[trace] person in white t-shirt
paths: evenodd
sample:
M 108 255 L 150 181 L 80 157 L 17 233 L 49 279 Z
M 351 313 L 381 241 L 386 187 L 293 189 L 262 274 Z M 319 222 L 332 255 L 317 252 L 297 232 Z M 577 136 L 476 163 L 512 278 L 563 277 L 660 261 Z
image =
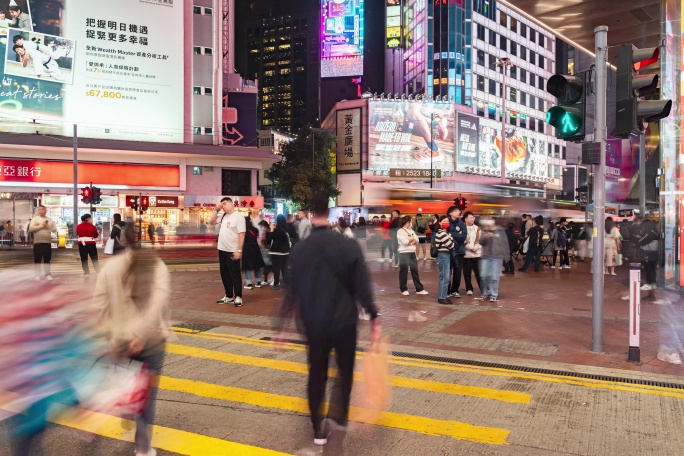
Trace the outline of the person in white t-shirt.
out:
M 241 258 L 246 230 L 246 218 L 236 211 L 232 198 L 224 197 L 216 207 L 209 221 L 211 225 L 219 224 L 218 247 L 221 279 L 224 285 L 225 293 L 224 297 L 218 300 L 216 304 L 227 304 L 231 303 L 236 307 L 240 307 L 242 303 L 242 291 Z M 219 217 L 219 210 L 223 210 L 224 214 Z

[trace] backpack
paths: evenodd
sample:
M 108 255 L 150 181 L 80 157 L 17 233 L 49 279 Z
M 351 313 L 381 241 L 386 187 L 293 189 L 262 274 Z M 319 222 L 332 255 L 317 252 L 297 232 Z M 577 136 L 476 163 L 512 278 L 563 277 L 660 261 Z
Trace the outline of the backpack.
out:
M 529 242 L 529 247 L 537 248 L 538 249 L 542 248 L 543 242 L 543 229 L 536 227 L 529 230 L 530 239 Z
M 556 236 L 556 245 L 559 247 L 563 248 L 567 247 L 567 236 L 566 232 L 562 230 L 558 230 Z

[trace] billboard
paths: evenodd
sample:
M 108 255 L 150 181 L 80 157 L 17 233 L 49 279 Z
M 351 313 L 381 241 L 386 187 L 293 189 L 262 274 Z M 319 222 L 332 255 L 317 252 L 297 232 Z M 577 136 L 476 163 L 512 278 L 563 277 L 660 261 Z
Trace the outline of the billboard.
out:
M 477 173 L 485 170 L 500 171 L 502 142 L 501 137 L 501 124 L 497 122 L 475 116 L 459 113 L 457 127 L 457 171 Z M 508 177 L 514 177 L 518 176 L 522 179 L 539 179 L 548 177 L 548 161 L 546 140 L 543 134 L 539 134 L 512 126 L 506 126 L 506 145 L 504 154 L 506 162 L 506 172 Z
M 456 165 L 454 150 L 454 107 L 452 103 L 412 101 L 369 100 L 369 137 L 368 141 L 369 155 L 368 172 L 375 176 L 390 176 L 390 169 L 421 170 L 440 170 L 443 177 L 452 176 Z
M 364 0 L 321 0 L 321 78 L 335 77 L 358 76 L 363 75 L 364 23 Z
M 357 172 L 361 172 L 361 111 L 358 107 L 354 109 L 340 110 L 336 112 L 337 120 L 337 137 L 336 172 L 340 173 L 353 171 Z
M 390 49 L 398 48 L 402 45 L 401 8 L 402 10 L 401 0 L 386 0 L 386 47 Z
M 21 11 L 16 18 L 10 17 L 0 27 L 0 132 L 33 133 L 37 130 L 46 133 L 71 136 L 74 124 L 79 125 L 79 136 L 104 139 L 164 142 L 182 142 L 184 125 L 183 86 L 184 75 L 183 52 L 184 43 L 183 28 L 183 2 L 168 0 L 121 0 L 114 2 L 87 0 L 66 0 L 58 2 L 15 0 Z M 0 10 L 7 11 L 8 0 L 0 0 Z
M 222 122 L 222 132 L 223 144 L 228 145 L 256 146 L 258 137 L 257 120 L 257 94 L 246 92 L 228 92 L 223 98 L 223 103 L 224 111 L 232 113 L 229 115 L 224 115 Z

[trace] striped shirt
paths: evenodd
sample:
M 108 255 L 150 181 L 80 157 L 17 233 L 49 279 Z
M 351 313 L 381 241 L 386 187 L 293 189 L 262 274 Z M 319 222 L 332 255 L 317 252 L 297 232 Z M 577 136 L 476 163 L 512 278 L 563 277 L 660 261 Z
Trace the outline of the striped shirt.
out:
M 439 229 L 435 235 L 434 244 L 440 252 L 448 252 L 454 249 L 454 244 L 453 239 L 451 235 L 448 231 L 443 229 Z

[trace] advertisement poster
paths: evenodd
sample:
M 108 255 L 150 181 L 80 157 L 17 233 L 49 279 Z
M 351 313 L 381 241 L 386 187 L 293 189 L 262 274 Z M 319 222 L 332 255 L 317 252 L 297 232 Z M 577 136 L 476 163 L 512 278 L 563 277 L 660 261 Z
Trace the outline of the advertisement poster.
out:
M 321 0 L 321 78 L 335 77 L 356 76 L 363 76 L 364 19 L 364 0 Z
M 229 92 L 223 99 L 223 108 L 231 108 L 236 115 L 223 119 L 222 133 L 223 143 L 229 145 L 256 146 L 257 142 L 258 133 L 257 120 L 257 94 L 244 92 Z
M 475 116 L 459 113 L 457 119 L 457 128 L 456 132 L 457 142 L 457 171 L 465 171 L 465 167 L 477 167 L 479 158 L 479 118 Z
M 368 169 L 372 175 L 389 176 L 389 169 L 430 170 L 431 168 L 441 170 L 441 177 L 449 177 L 453 175 L 456 164 L 454 148 L 455 117 L 453 103 L 434 103 L 436 102 L 373 100 L 369 102 L 369 162 Z
M 546 178 L 548 174 L 548 161 L 546 141 L 542 134 L 538 134 L 511 126 L 506 126 L 506 142 L 504 155 L 506 164 L 506 175 L 519 175 L 523 178 Z M 495 170 L 501 170 L 501 152 L 502 146 L 500 123 L 483 119 L 480 123 L 479 154 L 478 167 Z
M 74 124 L 78 124 L 80 137 L 121 140 L 165 142 L 183 142 L 183 127 L 183 2 L 170 0 L 121 0 L 114 2 L 99 0 L 76 0 L 52 1 L 0 0 L 0 10 L 17 17 L 0 17 L 0 33 L 0 131 L 15 133 L 40 133 L 71 136 Z M 18 12 L 10 3 L 17 4 Z
M 337 161 L 336 170 L 338 173 L 351 171 L 360 172 L 361 168 L 361 110 L 357 108 L 337 111 Z

